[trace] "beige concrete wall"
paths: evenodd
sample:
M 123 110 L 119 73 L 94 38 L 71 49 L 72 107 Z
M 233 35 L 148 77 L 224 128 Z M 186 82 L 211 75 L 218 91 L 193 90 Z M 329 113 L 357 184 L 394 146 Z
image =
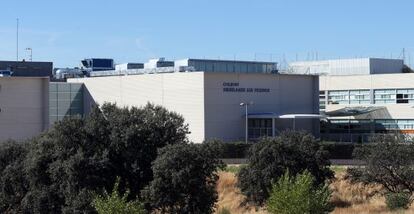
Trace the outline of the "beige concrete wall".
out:
M 403 88 L 414 88 L 414 73 L 405 73 L 401 74 L 386 74 L 364 75 L 340 76 L 320 76 L 320 90 L 342 90 L 365 89 L 383 89 L 390 88 L 388 89 Z
M 240 103 L 253 101 L 253 105 L 248 107 L 248 113 L 263 113 L 270 112 L 278 115 L 299 113 L 314 114 L 319 114 L 318 104 L 318 77 L 307 75 L 286 75 L 264 74 L 218 73 L 205 73 L 205 123 L 206 139 L 212 139 L 216 138 L 228 141 L 243 140 L 245 132 L 245 108 L 240 106 Z M 227 92 L 223 91 L 223 82 L 232 83 L 239 83 L 239 88 L 266 88 L 271 90 L 268 92 Z M 318 120 L 312 120 L 306 119 L 297 121 L 297 129 L 302 129 L 319 134 L 319 129 Z M 276 129 L 281 130 L 292 127 L 292 121 L 289 119 L 276 119 Z
M 203 82 L 204 76 L 202 72 L 193 72 L 191 73 L 177 73 L 155 74 L 102 77 L 70 79 L 67 82 L 83 82 L 85 85 L 85 100 L 86 109 L 94 102 L 101 104 L 105 102 L 114 102 L 121 106 L 142 106 L 149 102 L 164 106 L 169 110 L 174 111 L 182 115 L 189 126 L 191 133 L 188 138 L 195 142 L 202 142 L 204 139 L 204 97 Z
M 367 89 L 371 90 L 380 89 L 414 88 L 414 73 L 405 73 L 401 74 L 386 74 L 364 75 L 340 76 L 320 76 L 320 90 L 348 90 Z M 414 111 L 413 104 L 369 104 L 367 105 L 386 107 L 382 110 L 371 114 L 360 115 L 355 117 L 345 117 L 343 118 L 360 119 L 414 119 Z M 350 106 L 361 106 L 361 104 L 338 105 L 326 105 L 326 111 L 331 111 Z
M 85 107 L 89 108 L 90 104 L 96 102 L 101 104 L 105 102 L 115 102 L 121 106 L 141 106 L 149 102 L 161 105 L 172 111 L 182 114 L 189 126 L 191 132 L 189 139 L 199 144 L 206 139 L 216 138 L 228 141 L 241 140 L 245 137 L 244 108 L 239 107 L 241 102 L 251 101 L 255 103 L 249 108 L 249 112 L 254 113 L 272 112 L 278 114 L 307 113 L 319 113 L 318 104 L 318 76 L 305 75 L 244 74 L 234 73 L 190 72 L 185 73 L 150 74 L 142 75 L 119 76 L 69 79 L 68 82 L 83 82 L 85 86 Z M 240 93 L 236 92 L 223 92 L 223 82 L 238 82 L 242 88 L 269 88 L 269 92 Z M 319 125 L 318 120 L 304 120 L 297 122 L 297 128 L 319 133 Z M 277 128 L 281 129 L 292 126 L 292 120 L 280 119 L 277 123 Z
M 28 77 L 0 77 L 0 141 L 4 141 L 8 139 L 23 140 L 38 135 L 48 127 L 48 88 L 49 80 L 48 78 Z

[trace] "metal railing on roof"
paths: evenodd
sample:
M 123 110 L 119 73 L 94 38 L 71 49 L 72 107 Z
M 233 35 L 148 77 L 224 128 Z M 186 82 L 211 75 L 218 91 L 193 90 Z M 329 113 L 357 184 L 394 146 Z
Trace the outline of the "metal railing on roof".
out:
M 161 73 L 165 73 L 184 72 L 188 72 L 195 71 L 194 67 L 190 66 L 180 66 L 178 67 L 168 67 L 150 68 L 136 69 L 120 70 L 116 70 L 96 71 L 90 72 L 90 76 L 92 77 L 105 76 L 110 76 L 131 75 L 150 74 Z

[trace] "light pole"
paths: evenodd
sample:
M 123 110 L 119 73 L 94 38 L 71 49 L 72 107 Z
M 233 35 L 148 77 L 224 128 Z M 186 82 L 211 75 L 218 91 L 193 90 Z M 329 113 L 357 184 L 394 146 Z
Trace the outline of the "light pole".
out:
M 240 106 L 244 106 L 245 108 L 245 142 L 247 145 L 248 141 L 248 107 L 249 105 L 253 105 L 253 102 L 250 102 L 246 103 L 242 102 L 241 104 L 240 102 Z
M 30 51 L 30 61 L 32 61 L 32 48 L 28 47 L 30 48 L 26 48 L 25 50 Z

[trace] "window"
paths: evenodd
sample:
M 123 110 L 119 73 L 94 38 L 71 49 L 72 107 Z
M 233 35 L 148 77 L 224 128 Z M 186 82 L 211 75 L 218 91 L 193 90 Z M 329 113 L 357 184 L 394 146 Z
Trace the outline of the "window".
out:
M 385 104 L 396 103 L 396 91 L 393 89 L 385 89 L 381 90 L 374 90 L 374 103 L 377 104 Z
M 329 91 L 328 94 L 328 103 L 331 104 L 370 104 L 370 90 L 341 90 L 339 91 Z
M 248 121 L 249 139 L 255 139 L 266 136 L 272 136 L 272 119 L 249 119 Z
M 351 90 L 349 91 L 350 95 L 349 97 L 350 99 L 350 104 L 370 104 L 370 90 Z
M 325 111 L 326 107 L 326 95 L 325 93 L 327 92 L 323 91 L 320 91 L 319 94 L 319 107 L 321 112 Z
M 328 103 L 331 104 L 349 104 L 349 91 L 329 91 L 328 94 Z
M 386 119 L 382 120 L 375 120 L 375 131 L 378 132 L 382 133 L 383 132 L 399 130 L 414 130 L 414 119 L 395 119 L 397 120 L 391 119 Z
M 414 103 L 414 90 L 412 89 L 398 89 L 396 92 L 396 98 L 397 98 L 396 102 L 399 103 Z
M 360 120 L 350 119 L 352 120 L 344 119 L 334 119 L 329 121 L 329 124 L 327 128 L 328 128 L 330 133 L 370 133 L 371 129 L 371 120 Z
M 410 103 L 414 103 L 414 89 L 380 89 L 374 91 L 374 102 L 377 104 L 393 104 L 397 103 L 398 104 Z

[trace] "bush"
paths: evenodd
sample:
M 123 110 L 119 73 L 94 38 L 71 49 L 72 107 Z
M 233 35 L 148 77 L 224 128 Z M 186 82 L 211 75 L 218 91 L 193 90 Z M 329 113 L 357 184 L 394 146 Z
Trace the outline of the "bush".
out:
M 301 213 L 318 214 L 327 213 L 333 209 L 329 202 L 331 195 L 331 193 L 327 184 L 315 187 L 313 186 L 314 178 L 310 173 L 306 171 L 294 177 L 290 177 L 288 171 L 273 185 L 269 200 L 267 202 L 267 209 L 270 213 L 279 214 L 292 214 Z
M 372 140 L 372 143 L 368 145 L 364 145 L 355 151 L 355 155 L 357 159 L 362 160 L 365 164 L 361 166 L 350 168 L 347 171 L 349 179 L 354 182 L 362 182 L 366 184 L 379 184 L 385 187 L 386 191 L 392 193 L 398 193 L 405 192 L 414 193 L 414 144 L 410 143 L 409 144 L 405 143 L 405 136 L 397 134 L 386 135 L 378 136 Z
M 242 165 L 226 165 L 224 169 L 223 170 L 223 171 L 228 172 L 234 173 L 235 174 L 239 173 L 240 169 L 244 166 Z
M 220 158 L 227 159 L 233 159 L 242 158 L 246 158 L 249 148 L 254 144 L 249 143 L 247 144 L 244 142 L 231 142 L 229 143 L 222 143 L 223 151 L 223 152 L 220 156 Z
M 7 210 L 13 210 L 17 213 L 21 213 L 23 212 L 20 207 L 20 204 L 23 199 L 25 195 L 20 193 L 27 192 L 28 184 L 24 170 L 24 159 L 27 154 L 28 150 L 28 146 L 26 143 L 22 143 L 11 141 L 9 141 L 4 143 L 0 143 L 0 214 Z
M 353 157 L 353 152 L 355 149 L 356 148 L 360 146 L 360 144 L 347 143 L 327 142 L 321 142 L 321 145 L 325 151 L 326 150 L 329 154 L 329 158 L 332 159 L 352 159 Z
M 128 201 L 129 189 L 121 196 L 118 191 L 119 191 L 119 185 L 120 181 L 119 176 L 110 195 L 105 191 L 103 195 L 96 195 L 92 203 L 98 214 L 142 214 L 146 213 L 144 208 L 142 204 L 138 201 Z
M 411 194 L 404 192 L 400 192 L 402 193 L 389 193 L 385 195 L 386 203 L 387 207 L 392 210 L 399 209 L 407 209 L 411 203 Z
M 0 193 L 0 213 L 7 211 L 14 213 L 93 213 L 94 209 L 91 205 L 93 198 L 92 192 L 98 192 L 104 189 L 112 189 L 117 176 L 124 178 L 118 187 L 123 191 L 127 184 L 130 189 L 129 199 L 138 198 L 142 189 L 154 178 L 150 163 L 157 158 L 157 150 L 167 145 L 185 143 L 187 139 L 188 128 L 181 116 L 162 107 L 149 104 L 141 108 L 119 108 L 112 104 L 105 104 L 100 107 L 95 107 L 90 114 L 84 118 L 65 118 L 57 123 L 47 132 L 28 142 L 27 150 L 15 147 L 13 154 L 9 148 L 0 148 L 0 166 L 2 171 L 0 175 L 1 188 Z M 6 156 L 12 154 L 13 158 Z
M 218 179 L 217 170 L 225 167 L 217 157 L 220 151 L 218 143 L 211 142 L 202 144 L 179 144 L 167 146 L 159 150 L 159 155 L 153 163 L 152 167 L 154 174 L 154 179 L 143 193 L 151 204 L 154 209 L 162 212 L 160 213 L 183 213 L 194 214 L 213 213 L 216 200 L 217 202 L 216 182 Z
M 315 177 L 315 184 L 320 184 L 333 177 L 333 173 L 329 167 L 330 165 L 327 152 L 321 149 L 319 144 L 312 135 L 302 132 L 297 132 L 290 131 L 281 133 L 277 138 L 262 139 L 259 143 L 253 145 L 249 151 L 248 162 L 246 166 L 241 168 L 238 174 L 238 186 L 243 194 L 246 195 L 248 202 L 252 202 L 258 205 L 261 205 L 268 199 L 271 188 L 272 179 L 277 179 L 281 176 L 289 169 L 293 176 L 306 170 Z
M 353 151 L 357 148 L 361 146 L 360 144 L 349 143 L 327 142 L 320 142 L 320 144 L 323 148 L 323 149 L 327 151 L 329 155 L 329 159 L 353 159 Z M 229 143 L 223 143 L 223 152 L 220 158 L 227 159 L 245 158 L 248 156 L 248 152 L 250 148 L 254 144 L 242 142 L 231 142 Z

